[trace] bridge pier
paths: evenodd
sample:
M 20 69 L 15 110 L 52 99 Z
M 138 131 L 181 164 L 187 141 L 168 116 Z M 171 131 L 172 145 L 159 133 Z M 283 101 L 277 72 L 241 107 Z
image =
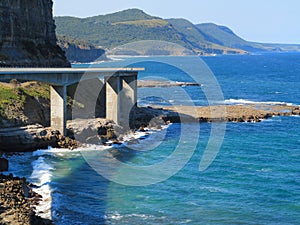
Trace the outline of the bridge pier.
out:
M 67 103 L 67 86 L 73 85 L 79 83 L 91 91 L 101 89 L 105 84 L 106 99 L 102 96 L 103 104 L 106 102 L 105 108 L 106 118 L 114 120 L 118 125 L 122 126 L 126 129 L 129 128 L 129 122 L 131 109 L 136 105 L 137 99 L 137 79 L 138 71 L 143 71 L 143 68 L 0 68 L 0 81 L 4 81 L 6 82 L 12 79 L 16 79 L 22 81 L 26 81 L 33 80 L 50 84 L 50 98 L 51 102 L 50 111 L 51 109 L 50 116 L 51 126 L 54 130 L 58 130 L 61 134 L 66 135 Z M 94 103 L 99 100 L 98 93 L 92 93 L 91 95 L 86 93 L 89 99 Z M 88 105 L 88 102 L 84 102 L 88 107 L 90 113 L 95 112 L 95 105 L 93 104 Z M 104 84 L 99 81 L 94 81 L 93 79 L 105 80 Z M 102 110 L 96 109 L 102 114 Z
M 129 76 L 113 76 L 105 78 L 106 92 L 106 118 L 111 119 L 124 128 L 129 130 L 129 125 L 130 113 L 132 109 L 137 103 L 137 74 Z M 51 107 L 51 125 L 52 129 L 57 130 L 63 135 L 66 135 L 67 105 L 67 85 L 59 86 L 50 85 Z
M 62 86 L 55 86 L 51 85 L 50 88 L 50 99 L 51 103 L 50 110 L 51 110 L 50 119 L 52 129 L 57 130 L 63 135 L 66 135 L 66 123 L 67 117 L 66 119 L 67 109 L 67 87 L 66 85 Z
M 134 74 L 130 76 L 113 76 L 105 79 L 106 89 L 106 118 L 114 120 L 118 124 L 126 129 L 130 128 L 129 127 L 130 112 L 137 102 L 137 74 Z

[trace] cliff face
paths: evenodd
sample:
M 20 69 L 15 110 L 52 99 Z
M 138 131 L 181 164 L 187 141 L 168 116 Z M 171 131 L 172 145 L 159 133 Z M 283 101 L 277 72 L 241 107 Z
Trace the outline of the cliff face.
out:
M 55 26 L 52 14 L 52 8 L 53 4 L 52 0 L 0 0 L 0 66 L 11 66 L 34 67 L 69 67 L 70 65 L 65 56 L 63 51 L 57 46 L 56 41 Z
M 96 61 L 107 60 L 107 58 L 105 54 L 105 50 L 101 48 L 94 45 L 89 44 L 83 41 L 73 39 L 69 37 L 63 36 L 58 36 L 58 45 L 62 48 L 66 55 L 67 59 L 71 62 L 79 62 L 83 63 L 92 62 Z

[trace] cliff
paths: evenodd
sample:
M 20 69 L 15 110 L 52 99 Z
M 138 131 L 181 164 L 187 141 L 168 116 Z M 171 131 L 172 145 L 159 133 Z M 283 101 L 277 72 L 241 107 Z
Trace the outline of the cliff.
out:
M 52 0 L 0 0 L 0 66 L 5 67 L 69 67 L 70 65 L 60 47 L 56 43 L 57 41 L 55 31 L 55 26 L 52 14 Z
M 65 53 L 67 58 L 70 62 L 80 62 L 84 63 L 97 61 L 106 60 L 105 50 L 97 46 L 89 44 L 83 41 L 64 36 L 58 36 L 58 44 L 62 49 Z

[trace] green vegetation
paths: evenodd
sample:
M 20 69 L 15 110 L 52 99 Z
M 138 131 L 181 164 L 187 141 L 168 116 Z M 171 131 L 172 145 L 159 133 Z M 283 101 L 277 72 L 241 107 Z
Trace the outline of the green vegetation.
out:
M 187 20 L 183 19 L 168 19 L 167 21 L 181 34 L 186 42 L 190 44 L 191 48 L 189 48 L 200 54 L 211 53 L 222 54 L 226 52 L 231 51 L 234 53 L 244 53 L 238 49 L 234 49 L 229 46 L 225 46 L 221 44 L 215 42 L 209 39 L 201 32 L 199 30 L 196 26 Z
M 56 31 L 58 35 L 71 37 L 75 39 L 79 39 L 94 45 L 103 46 L 107 48 L 111 48 L 132 42 L 143 40 L 161 40 L 168 41 L 182 45 L 186 45 L 181 36 L 168 22 L 157 17 L 153 17 L 144 13 L 143 11 L 136 9 L 133 9 L 107 15 L 87 18 L 83 19 L 71 17 L 56 17 L 55 20 L 57 27 Z
M 63 36 L 71 37 L 71 39 L 79 39 L 85 42 L 106 47 L 111 49 L 118 46 L 133 42 L 144 40 L 157 40 L 171 42 L 179 45 L 200 54 L 211 53 L 222 53 L 227 50 L 231 50 L 233 52 L 240 53 L 240 51 L 219 45 L 215 43 L 208 41 L 205 37 L 197 28 L 197 27 L 188 21 L 183 19 L 174 19 L 166 20 L 148 15 L 142 11 L 137 9 L 130 9 L 123 11 L 106 15 L 81 19 L 72 17 L 56 17 L 55 19 L 57 27 L 57 31 L 59 38 Z M 169 52 L 163 50 L 160 52 Z M 149 52 L 150 50 L 144 52 Z
M 27 82 L 23 84 L 19 84 L 16 80 L 13 80 L 9 83 L 0 83 L 0 117 L 6 118 L 6 111 L 11 107 L 15 108 L 16 109 L 23 109 L 23 107 L 25 103 L 27 97 L 39 98 L 50 99 L 50 92 L 49 85 L 45 84 L 41 84 L 36 82 Z
M 187 20 L 183 19 L 168 19 L 167 21 L 180 33 L 183 35 L 186 40 L 187 41 L 194 47 L 200 48 L 198 47 L 205 47 L 210 46 L 213 44 L 204 39 L 206 38 L 198 31 L 199 30 L 195 27 L 196 26 Z
M 128 10 L 123 10 L 123 11 L 105 15 L 100 15 L 100 16 L 85 18 L 86 22 L 90 23 L 94 22 L 107 23 L 112 23 L 126 21 L 148 20 L 157 19 L 161 19 L 158 17 L 151 16 L 143 12 L 142 10 L 138 9 L 126 9 Z
M 67 36 L 57 35 L 58 42 L 57 40 L 58 45 L 62 48 L 64 47 L 66 48 L 70 45 L 72 45 L 80 47 L 83 49 L 90 49 L 91 47 L 91 45 L 87 42 L 83 40 L 77 39 Z
M 26 84 L 22 87 L 20 87 L 20 90 L 27 95 L 35 98 L 39 98 L 50 99 L 50 89 L 49 85 L 44 83 L 28 82 L 26 86 Z
M 18 96 L 18 93 L 13 89 L 9 87 L 2 87 L 4 86 L 0 87 L 0 108 L 4 108 L 2 107 L 6 104 L 14 103 L 12 102 L 16 101 L 20 100 L 20 96 Z
M 235 53 L 242 54 L 247 52 L 278 51 L 300 51 L 300 45 L 291 45 L 263 44 L 246 41 L 239 37 L 227 27 L 218 25 L 211 23 L 207 23 L 195 25 L 184 19 L 163 19 L 149 15 L 138 9 L 130 9 L 111 14 L 92 17 L 82 19 L 73 17 L 55 17 L 57 27 L 56 31 L 60 35 L 71 37 L 74 39 L 79 39 L 91 44 L 102 46 L 105 48 L 111 49 L 121 45 L 143 40 L 157 40 L 175 43 L 180 45 L 199 54 L 220 54 Z M 161 52 L 165 52 L 163 48 Z
M 25 98 L 23 95 L 19 95 L 17 89 L 1 85 L 0 86 L 0 117 L 6 117 L 6 109 L 11 106 L 20 106 L 25 102 Z
M 196 25 L 196 27 L 205 38 L 210 41 L 216 43 L 220 45 L 231 47 L 236 47 L 249 44 L 248 43 L 248 42 L 235 35 L 229 28 L 223 26 L 219 26 L 215 24 L 211 23 L 203 23 L 205 24 L 200 24 Z
M 219 26 L 215 24 L 211 23 L 202 23 L 204 24 L 200 24 L 196 25 L 196 27 L 199 31 L 205 38 L 207 40 L 214 43 L 231 48 L 237 48 L 242 49 L 249 52 L 262 51 L 262 46 L 260 46 L 254 43 L 249 42 L 237 36 L 233 31 L 228 28 L 224 26 Z
M 154 19 L 150 20 L 143 20 L 129 21 L 125 21 L 112 23 L 112 25 L 129 25 L 140 26 L 144 26 L 152 28 L 157 27 L 163 27 L 168 25 L 168 22 L 164 20 L 160 19 Z

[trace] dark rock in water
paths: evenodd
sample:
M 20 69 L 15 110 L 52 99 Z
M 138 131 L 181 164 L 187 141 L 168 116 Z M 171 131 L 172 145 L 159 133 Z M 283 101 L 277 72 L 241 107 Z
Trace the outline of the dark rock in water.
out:
M 0 174 L 0 224 L 27 225 L 53 225 L 52 221 L 42 218 L 36 215 L 34 209 L 41 199 L 41 196 L 36 193 L 30 188 L 30 184 L 23 178 L 14 177 L 11 175 L 7 176 Z
M 145 127 L 144 126 L 140 126 L 140 128 L 138 130 L 141 132 L 145 132 Z
M 74 148 L 78 147 L 78 142 L 68 137 L 61 136 L 58 131 L 54 131 L 50 128 L 45 128 L 37 125 L 37 126 L 32 125 L 30 126 L 24 127 L 8 128 L 0 129 L 0 151 L 9 152 L 18 152 L 33 151 L 39 149 L 46 149 L 50 146 L 54 147 L 58 147 L 74 149 Z
M 7 67 L 70 67 L 70 64 L 67 60 L 63 52 L 56 42 L 55 26 L 52 14 L 52 0 L 25 0 L 21 1 L 1 0 L 0 3 L 0 13 L 1 17 L 0 22 L 0 67 Z
M 8 165 L 8 160 L 3 158 L 0 158 L 0 172 L 8 171 L 9 163 Z
M 103 126 L 102 126 L 98 128 L 98 135 L 107 135 L 107 128 L 106 128 Z

